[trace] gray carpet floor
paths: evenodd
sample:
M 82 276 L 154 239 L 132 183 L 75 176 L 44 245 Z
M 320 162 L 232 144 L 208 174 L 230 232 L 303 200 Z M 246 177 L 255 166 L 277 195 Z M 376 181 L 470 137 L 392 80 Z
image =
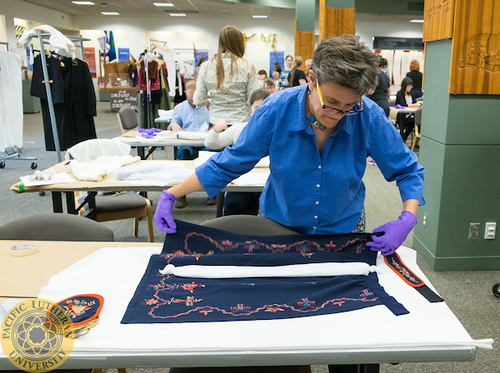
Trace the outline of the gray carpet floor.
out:
M 496 341 L 500 340 L 500 298 L 494 297 L 491 290 L 493 285 L 500 281 L 500 271 L 486 271 L 434 272 L 419 256 L 418 264 L 472 337 L 476 339 L 492 338 Z M 19 181 L 19 176 L 29 175 L 33 173 L 30 167 L 31 161 L 7 160 L 5 168 L 0 170 L 0 225 L 10 222 L 28 215 L 47 213 L 52 211 L 52 204 L 50 194 L 43 196 L 33 193 L 17 194 L 9 190 L 10 186 Z M 367 190 L 366 204 L 367 230 L 370 231 L 378 226 L 398 217 L 401 209 L 401 200 L 395 183 L 386 183 L 376 165 L 368 165 L 364 179 Z M 381 364 L 381 372 L 454 372 L 500 372 L 500 355 L 497 341 L 493 350 L 479 350 L 475 360 L 471 362 L 405 363 L 396 365 Z M 23 156 L 38 156 L 38 169 L 45 169 L 58 162 L 56 153 L 45 151 L 41 114 L 24 114 L 24 145 Z M 201 223 L 215 217 L 215 206 L 206 206 L 207 194 L 199 192 L 188 196 L 188 205 L 183 209 L 175 209 L 174 218 L 194 223 Z M 112 138 L 121 134 L 115 112 L 111 112 L 109 103 L 99 102 L 96 120 L 96 129 L 99 138 Z M 148 242 L 148 237 L 146 221 L 141 221 L 138 238 L 133 238 L 133 219 L 102 223 L 114 230 L 116 241 L 137 242 Z M 165 236 L 155 227 L 155 242 L 163 242 Z M 313 372 L 318 373 L 327 372 L 326 366 L 313 366 Z M 159 369 L 134 369 L 133 372 L 166 372 Z M 148 193 L 148 197 L 155 203 L 160 193 Z M 403 245 L 411 247 L 412 243 L 411 233 Z M 163 153 L 159 152 L 156 158 L 163 159 Z M 170 149 L 169 159 L 173 159 L 173 154 Z M 377 320 L 364 320 L 369 323 Z

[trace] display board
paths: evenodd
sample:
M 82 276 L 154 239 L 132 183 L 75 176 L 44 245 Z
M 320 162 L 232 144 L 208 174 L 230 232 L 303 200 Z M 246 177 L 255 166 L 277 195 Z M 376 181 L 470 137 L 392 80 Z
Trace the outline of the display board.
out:
M 131 89 L 110 90 L 110 102 L 111 110 L 118 112 L 122 106 L 131 107 L 136 110 L 138 109 L 138 96 L 135 87 Z
M 424 50 L 424 44 L 421 38 L 406 38 L 384 37 L 377 37 L 377 36 L 373 38 L 373 49 L 383 49 L 402 50 L 400 49 L 407 50 Z

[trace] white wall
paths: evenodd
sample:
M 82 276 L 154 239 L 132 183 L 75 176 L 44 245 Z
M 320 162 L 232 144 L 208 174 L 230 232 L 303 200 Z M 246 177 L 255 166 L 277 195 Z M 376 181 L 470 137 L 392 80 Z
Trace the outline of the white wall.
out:
M 43 24 L 47 24 L 58 29 L 65 30 L 73 30 L 72 19 L 71 15 L 46 8 L 19 0 L 0 0 L 0 14 L 5 16 L 5 26 L 9 44 L 9 48 L 12 52 L 16 52 L 16 40 L 14 30 L 14 17 L 28 21 L 32 24 L 38 25 Z
M 423 34 L 423 24 L 404 22 L 388 21 L 388 17 L 381 18 L 380 21 L 368 21 L 364 19 L 367 17 L 359 17 L 362 19 L 356 21 L 355 27 L 356 29 L 356 35 L 360 37 L 360 41 L 365 43 L 368 47 L 372 48 L 373 44 L 372 38 L 376 36 L 407 38 L 422 38 Z
M 19 0 L 0 0 L 0 15 L 5 15 L 5 21 L 0 22 L 0 35 L 7 33 L 11 49 L 15 48 L 14 26 L 13 17 L 29 20 L 34 24 L 48 24 L 62 30 L 79 30 L 83 36 L 91 38 L 92 42 L 86 42 L 84 46 L 92 46 L 99 50 L 96 38 L 98 34 L 104 35 L 103 30 L 112 30 L 114 34 L 116 47 L 129 47 L 131 52 L 136 58 L 147 46 L 148 35 L 161 35 L 174 40 L 167 40 L 173 48 L 178 39 L 175 35 L 181 34 L 194 39 L 195 47 L 199 49 L 208 49 L 210 58 L 217 52 L 219 31 L 222 27 L 228 24 L 233 24 L 239 27 L 244 33 L 257 35 L 247 43 L 247 53 L 245 57 L 253 63 L 256 69 L 269 70 L 269 52 L 271 47 L 260 41 L 260 34 L 277 34 L 277 41 L 275 50 L 283 50 L 285 55 L 289 54 L 294 55 L 294 20 L 283 20 L 208 18 L 173 17 L 166 15 L 157 17 L 73 16 L 38 6 Z M 356 33 L 367 46 L 372 48 L 372 37 L 377 36 L 421 38 L 423 25 L 411 23 L 407 21 L 395 21 L 389 16 L 369 16 L 365 14 L 356 14 Z M 315 27 L 319 27 L 317 19 Z
M 210 58 L 217 52 L 218 44 L 218 36 L 222 27 L 228 24 L 233 24 L 240 28 L 244 33 L 251 34 L 255 33 L 259 40 L 262 33 L 278 34 L 276 50 L 284 50 L 285 54 L 293 54 L 294 46 L 294 21 L 276 21 L 210 18 L 181 18 L 167 16 L 161 17 L 113 17 L 109 16 L 95 17 L 73 16 L 73 28 L 83 30 L 108 30 L 127 31 L 130 51 L 136 57 L 142 52 L 147 45 L 147 38 L 153 31 L 160 35 L 169 35 L 165 33 L 181 33 L 195 36 L 201 33 L 206 34 L 207 38 L 193 40 L 197 49 L 208 49 Z M 256 49 L 249 45 L 249 51 L 245 57 L 254 63 L 256 69 L 269 69 L 269 53 L 265 54 L 262 45 Z M 115 42 L 117 46 L 124 47 L 118 39 L 115 33 Z M 177 40 L 166 40 L 174 47 Z M 268 52 L 272 50 L 269 45 Z M 254 44 L 251 39 L 250 44 Z

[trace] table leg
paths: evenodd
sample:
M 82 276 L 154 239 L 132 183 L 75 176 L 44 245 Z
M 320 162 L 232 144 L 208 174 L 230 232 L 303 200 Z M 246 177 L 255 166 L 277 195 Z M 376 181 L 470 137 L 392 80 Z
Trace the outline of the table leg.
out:
M 52 195 L 53 211 L 55 213 L 61 213 L 63 212 L 62 197 L 62 193 L 60 192 L 56 192 L 52 191 L 51 194 Z
M 137 152 L 138 156 L 142 159 L 141 160 L 147 159 L 145 157 L 145 147 L 143 146 L 137 146 Z
M 77 212 L 75 204 L 75 196 L 74 192 L 65 192 L 67 209 L 67 213 L 72 214 L 77 214 Z
M 225 200 L 224 193 L 225 192 L 219 192 L 216 196 L 216 217 L 220 217 L 223 216 L 224 198 Z

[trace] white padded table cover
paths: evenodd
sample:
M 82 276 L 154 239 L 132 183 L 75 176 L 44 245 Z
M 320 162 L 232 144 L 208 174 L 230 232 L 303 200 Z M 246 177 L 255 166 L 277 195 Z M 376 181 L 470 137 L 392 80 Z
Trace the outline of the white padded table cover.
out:
M 126 248 L 104 248 L 92 254 L 53 277 L 38 296 L 56 302 L 76 294 L 96 293 L 104 296 L 104 304 L 100 316 L 100 323 L 88 334 L 75 340 L 73 352 L 92 352 L 106 354 L 134 352 L 179 354 L 220 352 L 221 351 L 278 353 L 298 349 L 302 352 L 356 350 L 379 348 L 392 351 L 409 348 L 438 349 L 443 346 L 474 346 L 491 349 L 492 340 L 473 340 L 445 303 L 430 303 L 420 294 L 401 280 L 384 262 L 379 254 L 376 266 L 384 271 L 378 274 L 381 285 L 410 311 L 409 315 L 396 316 L 385 306 L 375 306 L 354 311 L 328 315 L 275 320 L 164 324 L 119 324 L 147 266 L 150 255 L 161 253 L 161 248 L 130 247 Z M 432 286 L 416 264 L 416 252 L 402 246 L 397 252 L 411 270 L 432 288 Z

